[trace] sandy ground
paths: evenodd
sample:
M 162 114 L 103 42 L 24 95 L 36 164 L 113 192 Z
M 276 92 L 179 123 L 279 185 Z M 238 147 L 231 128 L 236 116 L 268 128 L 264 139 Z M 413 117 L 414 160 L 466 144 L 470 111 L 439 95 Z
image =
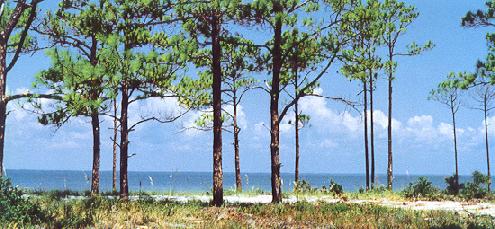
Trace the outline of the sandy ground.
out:
M 414 201 L 409 202 L 397 201 L 391 201 L 386 199 L 378 200 L 344 200 L 328 197 L 305 197 L 289 196 L 283 199 L 283 203 L 294 203 L 299 201 L 314 202 L 339 203 L 339 202 L 360 204 L 371 203 L 377 204 L 383 206 L 395 208 L 402 208 L 416 210 L 438 210 L 453 211 L 463 213 L 481 215 L 489 215 L 495 217 L 495 203 L 477 203 L 446 201 Z M 271 195 L 257 195 L 253 196 L 233 195 L 229 195 L 224 197 L 225 202 L 230 203 L 271 203 Z M 152 197 L 156 200 L 166 200 L 184 203 L 192 201 L 198 201 L 206 203 L 211 201 L 211 196 L 203 195 L 184 196 L 166 195 L 153 195 Z M 130 196 L 131 200 L 139 198 L 136 196 Z

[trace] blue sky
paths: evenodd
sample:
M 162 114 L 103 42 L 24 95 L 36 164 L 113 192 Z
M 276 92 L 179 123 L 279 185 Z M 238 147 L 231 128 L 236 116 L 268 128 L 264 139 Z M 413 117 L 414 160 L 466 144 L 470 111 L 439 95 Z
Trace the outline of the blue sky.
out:
M 450 174 L 454 171 L 450 117 L 448 109 L 440 104 L 427 100 L 428 93 L 451 71 L 473 70 L 476 60 L 486 55 L 485 29 L 468 29 L 460 27 L 460 19 L 468 10 L 482 8 L 484 1 L 446 0 L 427 1 L 423 0 L 406 1 L 416 6 L 421 14 L 403 38 L 402 47 L 411 41 L 424 42 L 431 39 L 437 47 L 421 56 L 400 58 L 394 89 L 394 169 L 396 174 Z M 9 108 L 12 112 L 8 118 L 6 138 L 5 165 L 7 169 L 40 169 L 89 170 L 91 166 L 91 129 L 89 120 L 83 118 L 75 119 L 57 131 L 52 127 L 36 124 L 36 117 L 12 103 Z M 363 149 L 362 119 L 360 114 L 333 101 L 316 98 L 306 98 L 301 103 L 301 109 L 312 117 L 311 124 L 301 131 L 301 171 L 316 173 L 363 173 L 364 154 Z M 130 135 L 130 153 L 137 153 L 129 162 L 129 170 L 140 171 L 211 171 L 212 142 L 210 132 L 179 131 L 194 119 L 194 112 L 173 124 L 148 123 L 138 129 Z M 263 123 L 269 123 L 269 96 L 261 90 L 249 94 L 242 105 L 240 142 L 241 158 L 241 171 L 246 172 L 269 172 L 270 168 L 268 131 Z M 476 169 L 485 172 L 485 163 L 481 113 L 463 106 L 458 114 L 460 174 L 469 174 Z M 378 82 L 375 100 L 376 149 L 377 173 L 386 173 L 386 80 L 382 77 Z M 49 61 L 42 52 L 31 56 L 24 56 L 10 73 L 8 81 L 8 90 L 12 93 L 30 88 L 35 74 L 49 65 Z M 349 82 L 332 69 L 325 77 L 319 90 L 325 95 L 361 99 L 356 96 L 361 86 L 354 82 Z M 294 168 L 294 127 L 283 123 L 281 137 L 282 172 L 292 172 Z M 131 108 L 136 115 L 140 112 L 173 112 L 177 109 L 174 101 L 149 100 Z M 110 120 L 102 122 L 102 155 L 101 166 L 103 170 L 111 170 Z M 224 171 L 233 171 L 233 152 L 231 132 L 224 134 Z M 489 119 L 491 147 L 495 146 L 495 115 Z M 462 102 L 469 104 L 469 97 Z

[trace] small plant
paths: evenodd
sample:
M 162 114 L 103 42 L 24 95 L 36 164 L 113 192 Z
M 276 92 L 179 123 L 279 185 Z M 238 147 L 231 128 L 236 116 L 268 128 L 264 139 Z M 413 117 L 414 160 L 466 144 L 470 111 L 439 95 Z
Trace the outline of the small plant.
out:
M 439 189 L 433 186 L 432 182 L 431 182 L 425 177 L 419 177 L 417 181 L 411 183 L 405 188 L 403 192 L 405 197 L 410 198 L 423 198 L 421 197 L 431 198 L 438 194 L 439 193 Z
M 457 183 L 457 176 L 455 175 L 448 177 L 445 178 L 445 182 L 447 183 L 446 192 L 447 194 L 454 195 L 458 195 L 460 191 L 460 190 L 464 188 L 464 184 Z
M 467 182 L 465 186 L 461 191 L 462 196 L 468 199 L 479 199 L 484 198 L 488 195 L 488 191 L 487 186 L 489 180 L 488 176 L 485 175 L 478 171 L 474 171 L 472 175 L 473 181 L 471 182 Z

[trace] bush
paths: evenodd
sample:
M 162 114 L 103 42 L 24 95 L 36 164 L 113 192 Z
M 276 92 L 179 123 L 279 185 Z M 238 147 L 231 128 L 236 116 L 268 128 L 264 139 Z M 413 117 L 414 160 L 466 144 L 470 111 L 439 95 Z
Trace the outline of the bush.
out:
M 305 180 L 299 180 L 298 182 L 294 183 L 294 192 L 297 193 L 309 193 L 316 192 L 316 189 L 312 187 L 311 186 L 309 182 Z
M 377 185 L 373 187 L 372 187 L 370 191 L 372 193 L 376 194 L 380 194 L 384 193 L 389 192 L 388 188 L 386 186 L 382 185 Z
M 489 192 L 488 191 L 487 186 L 489 179 L 489 177 L 485 175 L 478 171 L 476 171 L 472 173 L 473 182 L 467 182 L 465 186 L 462 190 L 461 193 L 465 198 L 470 199 L 478 199 L 486 197 Z
M 456 175 L 452 175 L 454 176 L 447 177 L 446 176 L 445 181 L 447 184 L 446 190 L 447 194 L 456 195 L 458 195 L 460 191 L 460 190 L 464 188 L 464 184 L 458 184 L 456 181 Z
M 52 190 L 47 192 L 48 197 L 52 199 L 53 200 L 60 200 L 64 198 L 66 198 L 70 196 L 78 196 L 82 195 L 78 192 L 66 189 L 64 190 Z
M 333 181 L 335 180 L 331 179 L 328 191 L 337 195 L 339 195 L 343 194 L 343 189 L 342 185 L 339 184 Z
M 405 197 L 410 198 L 423 198 L 421 197 L 431 198 L 438 194 L 439 193 L 439 189 L 433 186 L 432 182 L 431 182 L 425 177 L 419 177 L 417 181 L 411 183 L 405 188 L 403 192 L 405 196 Z
M 35 224 L 43 221 L 46 219 L 45 214 L 41 210 L 39 206 L 29 201 L 29 199 L 24 197 L 22 191 L 17 188 L 12 186 L 10 180 L 0 177 L 0 224 L 14 223 L 18 223 L 22 225 L 29 224 Z

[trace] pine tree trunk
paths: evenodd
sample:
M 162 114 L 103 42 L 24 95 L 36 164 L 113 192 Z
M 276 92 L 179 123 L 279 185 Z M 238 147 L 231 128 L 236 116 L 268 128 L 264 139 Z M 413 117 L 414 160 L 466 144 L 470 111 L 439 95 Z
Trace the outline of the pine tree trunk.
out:
M 113 101 L 114 116 L 113 125 L 114 129 L 112 130 L 114 131 L 113 136 L 113 158 L 112 177 L 112 189 L 113 193 L 117 193 L 117 144 L 118 125 L 117 112 L 117 98 L 114 98 Z
M 240 128 L 238 127 L 237 118 L 237 104 L 235 92 L 234 93 L 234 108 L 233 106 L 234 112 L 233 118 L 234 128 L 234 145 L 235 167 L 236 187 L 236 191 L 238 192 L 242 192 L 242 179 L 241 175 L 240 166 L 239 137 Z
M 295 124 L 294 122 L 295 128 L 295 154 L 296 152 L 295 159 L 295 183 L 297 184 L 299 180 L 299 164 L 300 154 L 299 135 L 299 126 L 298 128 L 299 119 L 298 102 L 296 102 L 295 105 Z M 297 85 L 296 87 L 296 92 L 297 90 Z
M 271 155 L 271 177 L 272 199 L 272 203 L 279 203 L 282 201 L 281 190 L 280 168 L 279 147 L 280 142 L 279 141 L 279 104 L 280 82 L 280 71 L 282 63 L 281 57 L 282 29 L 282 22 L 280 18 L 277 18 L 275 23 L 274 34 L 274 42 L 272 52 L 273 63 L 272 70 L 272 83 L 270 93 L 270 113 L 271 125 L 270 129 L 271 141 L 270 147 Z M 281 6 L 274 6 L 276 12 L 281 12 Z
M 391 64 L 389 71 L 388 84 L 388 126 L 387 130 L 388 140 L 388 156 L 387 177 L 387 188 L 392 191 L 393 175 L 393 164 L 392 143 L 392 90 L 393 72 L 393 68 Z M 393 63 L 393 54 L 391 49 L 389 47 L 389 59 L 390 63 Z
M 4 152 L 5 131 L 6 123 L 7 112 L 6 107 L 7 109 L 6 86 L 6 74 L 7 76 L 6 67 L 6 43 L 2 40 L 0 43 L 0 176 L 4 176 L 4 171 L 5 169 L 3 164 Z
M 299 179 L 299 163 L 300 155 L 299 134 L 299 125 L 298 127 L 300 117 L 299 115 L 298 98 L 299 94 L 298 89 L 299 84 L 298 79 L 298 65 L 297 56 L 295 56 L 294 61 L 293 71 L 295 79 L 294 80 L 294 96 L 296 99 L 296 101 L 294 105 L 295 119 L 295 124 L 294 122 L 295 130 L 295 176 L 294 181 L 295 179 L 295 183 L 297 186 Z
M 455 177 L 456 183 L 457 185 L 461 184 L 459 182 L 458 161 L 458 156 L 457 143 L 456 126 L 455 113 L 454 102 L 452 98 L 451 99 L 450 103 L 451 105 L 451 111 L 453 127 L 454 144 L 455 162 Z
M 212 16 L 212 31 L 211 35 L 212 43 L 212 66 L 213 80 L 212 84 L 213 102 L 213 178 L 213 204 L 220 207 L 223 203 L 223 182 L 222 159 L 222 128 L 221 87 L 222 78 L 221 63 L 220 64 L 221 59 L 220 32 L 220 22 L 218 16 Z
M 7 112 L 6 107 L 7 109 L 7 104 L 3 101 L 5 101 L 5 94 L 0 94 L 0 177 L 4 175 L 4 171 L 6 170 L 4 167 L 3 163 L 4 155 L 4 148 L 5 134 L 6 124 Z
M 99 108 L 91 109 L 91 120 L 93 139 L 93 156 L 92 173 L 92 177 L 91 194 L 94 195 L 99 193 L 100 175 L 100 129 L 99 112 Z M 96 36 L 91 36 L 92 41 L 89 60 L 92 65 L 96 66 L 98 62 L 97 57 L 97 43 Z M 90 85 L 92 89 L 90 92 L 90 96 L 93 101 L 97 100 L 99 96 L 98 92 L 101 84 L 97 81 L 93 81 Z
M 372 190 L 374 188 L 375 180 L 375 165 L 374 144 L 374 118 L 373 111 L 374 113 L 373 96 L 373 73 L 370 69 L 369 84 L 370 104 L 370 136 L 371 156 L 371 175 L 370 173 L 371 179 L 371 186 Z
M 99 175 L 100 169 L 100 124 L 98 111 L 93 111 L 91 115 L 91 119 L 93 138 L 93 160 L 92 171 L 91 194 L 96 195 L 94 194 L 99 194 L 100 174 Z
M 363 112 L 364 122 L 364 139 L 365 159 L 365 163 L 366 173 L 365 171 L 366 177 L 366 190 L 369 190 L 370 186 L 369 166 L 369 151 L 368 144 L 369 146 L 368 139 L 368 130 L 367 111 L 367 91 L 366 82 L 367 81 L 363 80 L 363 100 L 364 108 Z
M 121 115 L 120 119 L 121 127 L 120 152 L 120 195 L 121 199 L 126 200 L 128 199 L 129 190 L 128 189 L 128 147 L 128 105 L 129 101 L 128 94 L 128 87 L 127 82 L 123 82 L 122 87 Z
M 487 114 L 487 99 L 485 94 L 484 103 L 484 116 L 485 134 L 485 146 L 486 152 L 487 170 L 488 181 L 487 186 L 488 192 L 492 191 L 491 190 L 491 175 L 490 166 L 489 147 L 488 131 Z

